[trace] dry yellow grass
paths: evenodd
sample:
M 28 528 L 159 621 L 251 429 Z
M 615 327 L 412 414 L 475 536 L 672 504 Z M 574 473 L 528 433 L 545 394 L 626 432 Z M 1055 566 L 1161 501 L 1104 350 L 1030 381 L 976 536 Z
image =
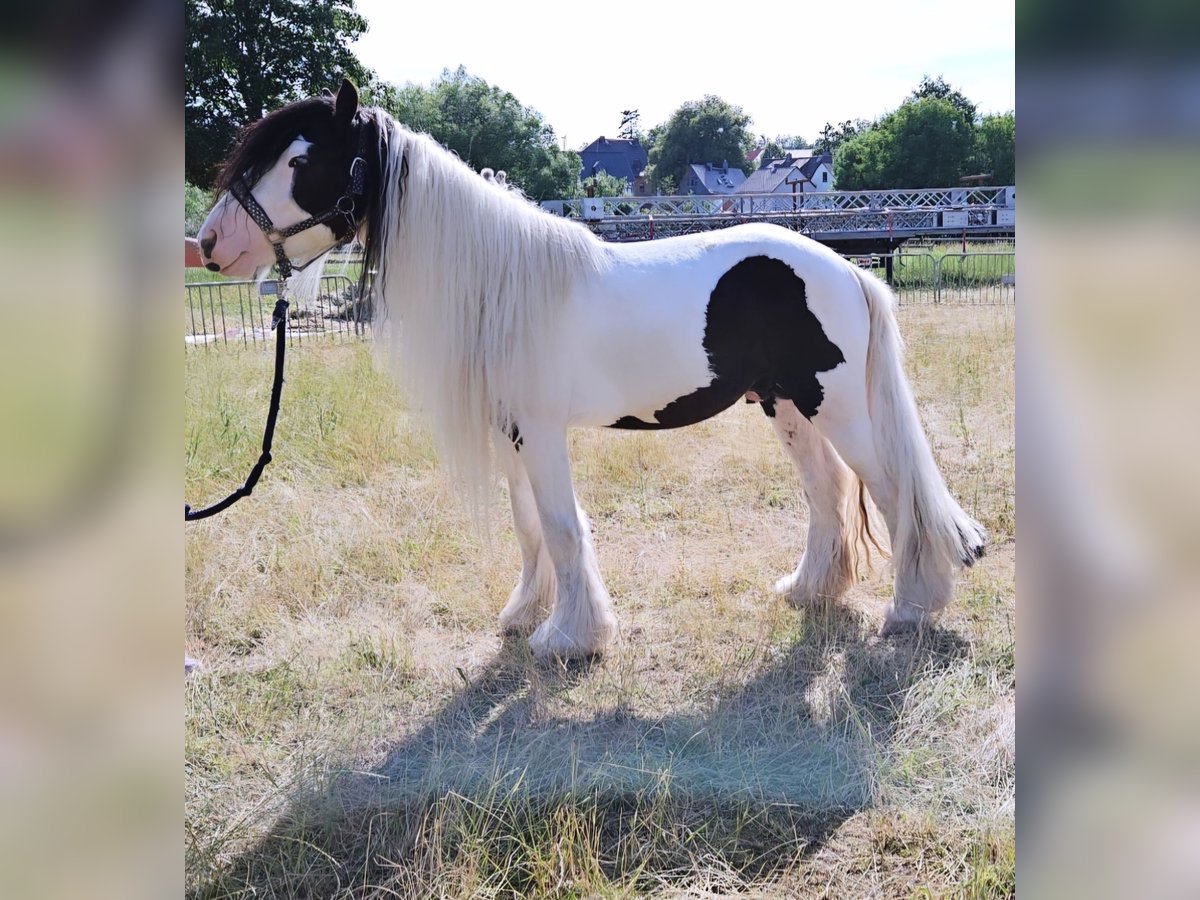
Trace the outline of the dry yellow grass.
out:
M 909 308 L 900 313 L 917 395 L 940 464 L 953 490 L 992 533 L 989 557 L 963 577 L 955 602 L 936 629 L 921 637 L 881 640 L 876 636 L 890 584 L 881 564 L 835 609 L 796 611 L 770 593 L 774 579 L 794 567 L 802 548 L 806 515 L 795 476 L 757 407 L 741 406 L 695 428 L 665 434 L 579 431 L 571 439 L 578 491 L 593 520 L 597 553 L 623 623 L 618 648 L 598 664 L 555 668 L 536 664 L 520 641 L 502 642 L 495 621 L 520 568 L 501 486 L 496 489 L 493 539 L 480 541 L 438 471 L 431 449 L 362 345 L 308 346 L 291 355 L 274 462 L 252 499 L 187 531 L 187 648 L 205 667 L 187 682 L 187 852 L 189 889 L 195 897 L 294 897 L 963 896 L 1004 897 L 1014 892 L 1014 549 L 1013 410 L 1014 313 L 1011 308 Z M 270 380 L 267 354 L 220 351 L 188 356 L 188 498 L 196 504 L 234 486 L 254 459 Z

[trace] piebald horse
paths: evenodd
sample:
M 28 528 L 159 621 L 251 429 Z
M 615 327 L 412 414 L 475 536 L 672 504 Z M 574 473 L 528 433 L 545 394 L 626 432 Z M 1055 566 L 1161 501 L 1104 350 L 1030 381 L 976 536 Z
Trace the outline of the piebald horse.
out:
M 250 277 L 283 260 L 299 268 L 355 237 L 365 248 L 364 272 L 384 310 L 390 360 L 432 427 L 443 463 L 480 503 L 496 462 L 506 477 L 524 567 L 499 620 L 505 631 L 525 633 L 539 657 L 600 654 L 615 636 L 618 624 L 593 551 L 590 528 L 573 489 L 566 433 L 573 426 L 666 430 L 701 422 L 746 397 L 759 403 L 800 474 L 810 514 L 806 547 L 797 569 L 775 585 L 797 605 L 837 600 L 854 582 L 856 546 L 867 528 L 862 493 L 865 484 L 890 533 L 895 583 L 883 633 L 919 628 L 952 599 L 955 571 L 983 555 L 986 533 L 955 501 L 938 471 L 902 367 L 902 346 L 889 287 L 820 244 L 775 225 L 747 224 L 707 233 L 638 243 L 604 243 L 580 224 L 554 216 L 478 174 L 428 136 L 410 131 L 380 109 L 361 107 L 356 88 L 347 80 L 336 95 L 297 101 L 247 127 L 219 176 L 220 197 L 199 232 L 206 266 L 233 277 Z

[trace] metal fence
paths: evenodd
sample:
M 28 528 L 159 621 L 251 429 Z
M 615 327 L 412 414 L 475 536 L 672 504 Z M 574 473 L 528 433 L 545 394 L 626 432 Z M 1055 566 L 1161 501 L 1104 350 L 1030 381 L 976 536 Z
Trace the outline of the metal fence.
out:
M 851 255 L 845 257 L 859 267 L 873 271 L 892 286 L 901 304 L 1003 305 L 1015 303 L 1015 252 L 1008 250 L 933 253 L 919 247 L 917 252 Z M 253 346 L 272 343 L 270 321 L 277 289 L 276 281 L 216 281 L 186 284 L 185 342 L 189 347 L 219 345 Z M 302 344 L 305 340 L 359 338 L 367 333 L 372 319 L 371 297 L 360 299 L 356 282 L 344 275 L 321 276 L 316 299 L 291 303 L 288 333 L 290 345 Z
M 262 282 L 244 281 L 197 282 L 186 284 L 185 341 L 187 346 L 235 345 L 250 346 L 273 343 L 270 325 L 279 282 L 267 280 Z M 290 345 L 302 344 L 305 340 L 360 337 L 365 334 L 372 317 L 370 298 L 364 301 L 359 298 L 357 284 L 345 275 L 324 275 L 320 279 L 316 298 L 311 300 L 293 300 L 289 309 L 288 337 Z
M 1011 250 L 934 253 L 926 252 L 899 252 L 890 254 L 848 255 L 847 259 L 862 268 L 872 271 L 891 285 L 900 304 L 1002 305 L 1015 303 L 1016 280 L 1015 253 Z

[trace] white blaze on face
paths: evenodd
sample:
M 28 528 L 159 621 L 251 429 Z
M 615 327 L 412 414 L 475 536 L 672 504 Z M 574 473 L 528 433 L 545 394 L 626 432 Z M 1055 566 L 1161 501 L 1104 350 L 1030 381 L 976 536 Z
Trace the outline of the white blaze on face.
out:
M 245 210 L 229 193 L 224 193 L 199 230 L 202 247 L 206 238 L 217 237 L 211 254 L 204 259 L 219 265 L 221 274 L 237 278 L 252 278 L 258 270 L 276 263 L 274 250 L 262 231 Z M 325 210 L 306 211 L 296 204 L 292 196 L 294 170 L 289 164 L 292 159 L 307 152 L 312 145 L 301 137 L 293 141 L 276 162 L 253 187 L 252 194 L 277 229 L 284 229 Z M 286 239 L 284 248 L 290 258 L 302 262 L 320 254 L 337 243 L 332 230 L 321 224 Z

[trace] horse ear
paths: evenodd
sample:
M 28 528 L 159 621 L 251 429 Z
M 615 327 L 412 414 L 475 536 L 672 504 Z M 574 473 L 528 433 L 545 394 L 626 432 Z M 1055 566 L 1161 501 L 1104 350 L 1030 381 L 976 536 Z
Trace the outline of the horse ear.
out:
M 349 126 L 359 107 L 359 95 L 356 86 L 348 79 L 344 79 L 335 100 L 335 122 L 340 126 L 345 127 Z

